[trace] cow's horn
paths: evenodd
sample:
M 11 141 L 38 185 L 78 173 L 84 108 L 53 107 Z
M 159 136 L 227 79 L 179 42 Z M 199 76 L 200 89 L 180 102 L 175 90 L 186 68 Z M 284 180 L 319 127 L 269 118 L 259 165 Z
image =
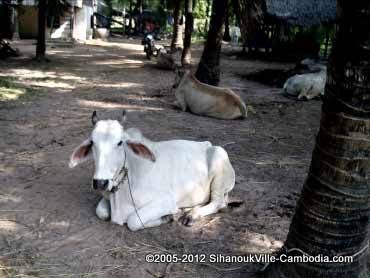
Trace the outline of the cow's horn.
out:
M 95 125 L 98 121 L 97 112 L 95 111 L 93 111 L 91 118 L 92 124 L 94 127 Z
M 121 115 L 120 123 L 121 122 L 122 125 L 126 120 L 127 118 L 127 112 L 124 108 Z

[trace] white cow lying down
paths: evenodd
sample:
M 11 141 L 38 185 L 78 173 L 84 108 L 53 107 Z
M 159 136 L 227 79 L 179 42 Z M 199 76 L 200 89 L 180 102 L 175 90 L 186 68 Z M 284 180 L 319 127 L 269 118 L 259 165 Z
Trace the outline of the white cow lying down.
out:
M 214 146 L 209 142 L 198 142 L 183 140 L 175 140 L 159 142 L 154 142 L 142 136 L 139 130 L 133 128 L 125 130 L 118 120 L 98 120 L 95 111 L 92 118 L 94 126 L 91 136 L 75 149 L 70 159 L 69 166 L 72 168 L 81 163 L 90 159 L 94 159 L 95 165 L 95 171 L 93 179 L 93 188 L 101 192 L 103 196 L 96 209 L 97 216 L 101 219 L 106 220 L 110 218 L 112 222 L 121 225 L 127 223 L 130 230 L 134 231 L 144 228 L 153 227 L 169 221 L 171 215 L 175 214 L 182 208 L 193 208 L 182 219 L 183 225 L 191 225 L 194 219 L 214 213 L 227 206 L 228 193 L 233 189 L 235 182 L 235 173 L 226 152 L 222 147 Z M 127 168 L 127 177 L 123 170 Z
M 285 82 L 283 89 L 283 94 L 290 96 L 297 97 L 299 100 L 304 99 L 308 100 L 321 96 L 319 95 L 324 95 L 326 80 L 326 66 L 321 66 L 318 72 L 302 74 L 298 74 L 291 77 Z

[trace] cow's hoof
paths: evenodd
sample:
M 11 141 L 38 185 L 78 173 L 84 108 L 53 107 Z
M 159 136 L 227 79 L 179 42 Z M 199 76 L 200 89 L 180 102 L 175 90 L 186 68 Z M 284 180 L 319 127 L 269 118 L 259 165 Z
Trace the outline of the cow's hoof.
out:
M 185 215 L 184 215 L 181 220 L 181 221 L 184 226 L 188 226 L 188 227 L 192 226 L 194 222 L 194 218 L 189 214 Z
M 174 217 L 171 213 L 170 215 L 166 215 L 162 217 L 161 218 L 164 224 L 165 223 L 169 223 L 174 221 Z
M 109 221 L 110 219 L 110 214 L 109 210 L 105 209 L 100 206 L 99 205 L 96 209 L 96 214 L 98 218 L 104 221 Z

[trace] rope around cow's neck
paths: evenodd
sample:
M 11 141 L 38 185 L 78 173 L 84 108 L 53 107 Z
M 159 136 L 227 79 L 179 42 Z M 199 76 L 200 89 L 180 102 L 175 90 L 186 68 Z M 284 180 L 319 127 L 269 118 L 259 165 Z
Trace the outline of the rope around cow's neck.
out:
M 131 187 L 131 183 L 129 177 L 128 169 L 126 166 L 126 162 L 127 154 L 125 154 L 125 158 L 124 163 L 122 167 L 118 173 L 117 178 L 114 178 L 113 181 L 115 183 L 112 188 L 111 193 L 114 194 L 119 190 L 121 183 L 122 185 L 127 177 L 128 186 L 130 195 L 134 208 L 136 214 L 143 228 L 145 228 L 145 226 L 138 212 L 133 196 Z M 122 175 L 123 174 L 122 178 L 118 178 Z

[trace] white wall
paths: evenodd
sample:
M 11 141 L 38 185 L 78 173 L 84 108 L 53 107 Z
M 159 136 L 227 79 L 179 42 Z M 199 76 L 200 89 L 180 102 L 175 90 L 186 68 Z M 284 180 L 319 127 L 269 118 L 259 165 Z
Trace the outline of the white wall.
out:
M 89 6 L 83 5 L 82 8 L 75 8 L 74 20 L 73 37 L 74 39 L 84 41 L 92 38 L 91 17 L 93 13 L 93 8 Z

